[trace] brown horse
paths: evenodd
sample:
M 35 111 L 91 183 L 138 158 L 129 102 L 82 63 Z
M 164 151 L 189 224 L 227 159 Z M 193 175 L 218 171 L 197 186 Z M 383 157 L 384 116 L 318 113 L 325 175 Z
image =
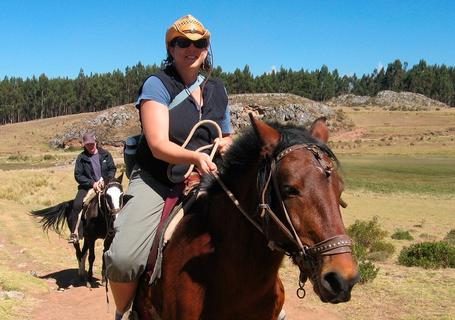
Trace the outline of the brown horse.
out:
M 238 138 L 225 156 L 218 177 L 203 180 L 204 195 L 199 197 L 180 223 L 164 252 L 161 277 L 151 285 L 144 279 L 140 284 L 133 308 L 138 314 L 140 319 L 192 320 L 201 319 L 231 320 L 236 319 L 277 319 L 284 302 L 284 289 L 278 274 L 284 256 L 289 255 L 300 270 L 300 294 L 304 293 L 303 284 L 308 277 L 315 291 L 323 302 L 338 303 L 350 300 L 351 289 L 359 278 L 356 264 L 351 253 L 352 241 L 347 237 L 340 211 L 340 197 L 343 185 L 336 169 L 338 162 L 330 149 L 326 146 L 328 131 L 324 118 L 314 123 L 310 132 L 299 126 L 264 122 L 251 118 L 253 126 Z

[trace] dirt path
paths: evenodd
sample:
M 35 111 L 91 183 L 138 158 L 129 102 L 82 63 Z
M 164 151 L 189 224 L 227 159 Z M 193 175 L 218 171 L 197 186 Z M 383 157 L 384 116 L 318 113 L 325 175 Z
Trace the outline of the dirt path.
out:
M 42 296 L 43 300 L 32 313 L 33 315 L 32 320 L 70 320 L 79 319 L 102 320 L 113 320 L 115 307 L 111 295 L 109 294 L 110 303 L 109 310 L 106 302 L 105 291 L 105 287 L 91 288 L 83 286 L 78 287 L 71 287 L 63 291 L 51 290 L 49 294 Z
M 94 288 L 90 289 L 86 287 L 72 287 L 63 291 L 52 290 L 48 295 L 42 296 L 43 300 L 37 308 L 33 312 L 32 320 L 70 320 L 79 319 L 102 320 L 113 320 L 115 307 L 111 296 L 109 293 L 110 304 L 109 311 L 106 302 L 105 291 L 104 287 Z M 342 318 L 325 310 L 301 306 L 305 303 L 291 296 L 287 300 L 285 304 L 285 308 L 287 316 L 287 320 L 318 320 L 322 319 L 327 320 L 340 320 Z
M 87 287 L 74 281 L 77 276 L 77 269 L 70 269 L 47 276 L 50 289 L 50 292 L 39 297 L 41 301 L 32 312 L 32 320 L 70 320 L 79 319 L 102 320 L 113 320 L 115 307 L 112 296 L 109 291 L 109 308 L 106 302 L 106 296 L 105 287 L 101 286 L 96 286 L 93 288 Z M 338 315 L 334 314 L 323 309 L 305 306 L 305 301 L 299 300 L 292 290 L 287 290 L 287 299 L 285 304 L 285 308 L 288 320 L 304 319 L 305 320 L 338 320 L 343 319 Z

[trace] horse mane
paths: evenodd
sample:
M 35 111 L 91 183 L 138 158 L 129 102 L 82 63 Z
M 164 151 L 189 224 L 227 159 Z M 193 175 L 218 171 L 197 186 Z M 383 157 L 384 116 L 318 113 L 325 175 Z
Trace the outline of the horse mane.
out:
M 249 166 L 257 160 L 261 147 L 261 142 L 252 127 L 249 127 L 241 133 L 239 137 L 235 139 L 233 144 L 225 155 L 220 165 L 220 176 L 223 178 L 231 175 L 233 171 L 248 169 Z M 277 130 L 281 135 L 281 140 L 274 152 L 274 158 L 283 150 L 293 145 L 300 144 L 307 144 L 317 146 L 333 160 L 338 164 L 338 161 L 335 155 L 328 146 L 310 135 L 312 134 L 303 126 L 293 123 L 282 123 L 276 122 L 267 122 L 267 124 Z

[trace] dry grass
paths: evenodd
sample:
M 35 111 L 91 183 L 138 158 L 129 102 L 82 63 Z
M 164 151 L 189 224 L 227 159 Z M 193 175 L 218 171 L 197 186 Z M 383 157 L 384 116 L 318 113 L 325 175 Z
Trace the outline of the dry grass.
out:
M 352 139 L 338 139 L 335 134 L 332 145 L 337 153 L 379 154 L 412 155 L 428 155 L 455 156 L 455 108 L 420 112 L 408 112 L 386 111 L 380 108 L 376 108 L 360 109 L 358 112 L 351 108 L 341 108 L 349 117 L 353 119 L 357 129 L 364 129 L 363 133 L 360 137 L 356 136 Z
M 72 170 L 68 167 L 54 167 L 56 168 L 30 170 L 24 169 L 20 170 L 8 171 L 0 170 L 0 181 L 8 182 L 0 185 L 0 199 L 11 200 L 21 204 L 30 205 L 34 208 L 53 205 L 63 201 L 69 200 L 75 195 L 77 186 L 74 180 L 67 177 L 72 174 Z
M 27 155 L 35 155 L 51 151 L 53 151 L 48 144 L 49 140 L 58 132 L 60 132 L 78 122 L 92 118 L 93 114 L 87 113 L 82 114 L 71 115 L 54 118 L 45 119 L 13 124 L 4 125 L 0 126 L 0 145 L 2 146 L 0 149 L 0 157 L 19 153 Z

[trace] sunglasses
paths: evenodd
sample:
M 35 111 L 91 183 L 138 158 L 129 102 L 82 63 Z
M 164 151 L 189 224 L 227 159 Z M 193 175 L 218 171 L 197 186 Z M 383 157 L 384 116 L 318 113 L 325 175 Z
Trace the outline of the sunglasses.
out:
M 209 44 L 209 43 L 208 39 L 202 39 L 195 41 L 185 38 L 177 38 L 172 41 L 171 45 L 174 46 L 176 45 L 181 48 L 187 48 L 192 44 L 197 48 L 202 49 L 207 48 Z

